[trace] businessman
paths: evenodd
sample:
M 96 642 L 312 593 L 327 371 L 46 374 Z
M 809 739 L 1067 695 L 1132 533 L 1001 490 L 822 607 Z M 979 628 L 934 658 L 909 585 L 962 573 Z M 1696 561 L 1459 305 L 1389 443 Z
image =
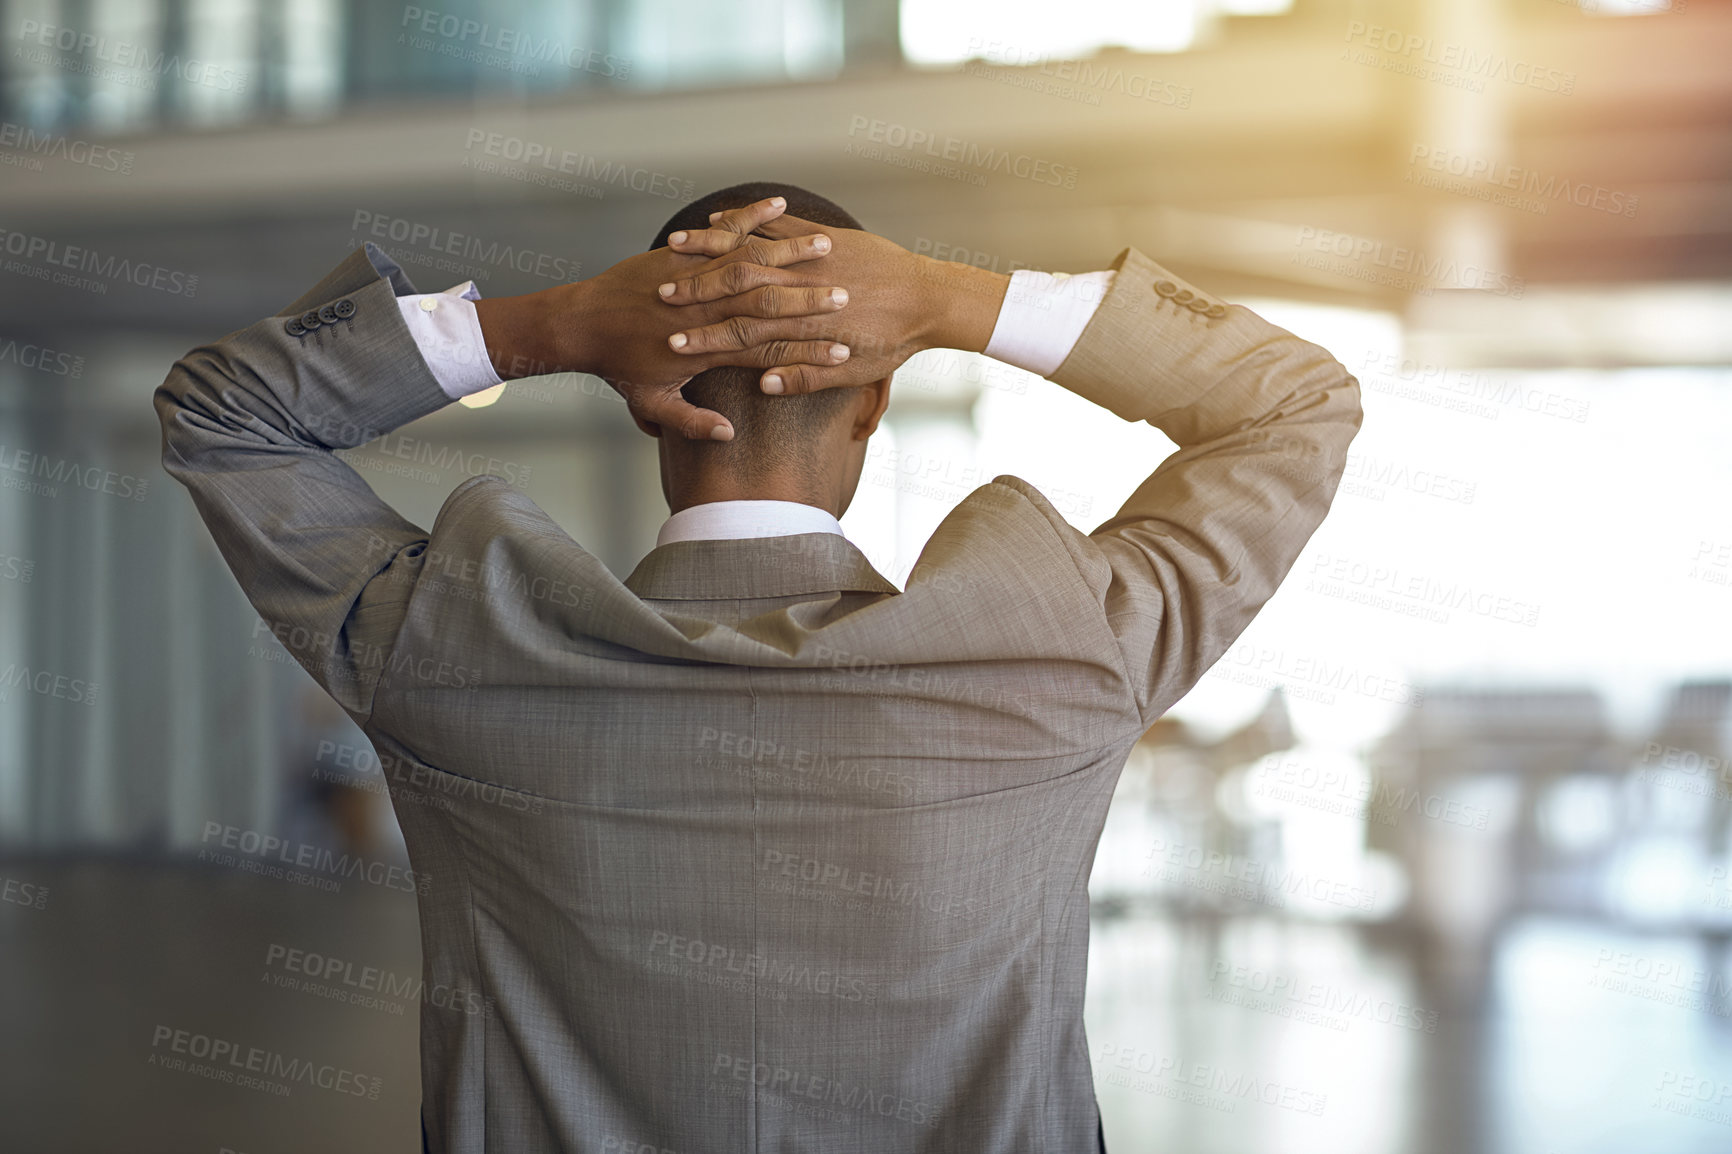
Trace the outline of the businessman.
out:
M 167 472 L 185 484 L 252 605 L 379 750 L 416 875 L 426 983 L 480 996 L 421 1010 L 423 1145 L 434 1152 L 741 1152 L 1067 1154 L 1104 1149 L 1083 1022 L 1089 874 L 1110 796 L 1131 746 L 1229 647 L 1273 593 L 1329 507 L 1361 415 L 1358 384 L 1328 353 L 1181 279 L 1133 248 L 1095 274 L 994 273 L 908 254 L 822 198 L 788 186 L 745 185 L 688 205 L 644 252 L 587 281 L 517 298 L 480 299 L 469 284 L 426 296 L 370 244 L 283 312 L 186 354 L 155 393 Z M 1148 421 L 1178 444 L 1111 519 L 1085 534 L 1021 478 L 1001 475 L 967 495 L 936 529 L 899 592 L 840 531 L 897 364 L 928 346 L 978 351 L 1041 374 L 1128 421 Z M 623 582 L 501 478 L 466 479 L 425 530 L 398 516 L 331 450 L 360 444 L 503 379 L 552 371 L 591 372 L 616 385 L 658 447 L 669 512 L 655 547 Z

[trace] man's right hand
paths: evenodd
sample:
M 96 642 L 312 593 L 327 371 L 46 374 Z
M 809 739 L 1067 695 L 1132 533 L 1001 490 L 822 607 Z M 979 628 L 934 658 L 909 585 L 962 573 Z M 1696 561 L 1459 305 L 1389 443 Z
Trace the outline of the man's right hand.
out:
M 669 343 L 682 355 L 710 357 L 760 346 L 768 339 L 835 340 L 849 348 L 846 362 L 825 365 L 819 357 L 797 364 L 792 356 L 769 368 L 761 379 L 765 392 L 804 393 L 827 388 L 868 383 L 885 378 L 917 352 L 936 347 L 982 352 L 990 339 L 1010 279 L 1006 275 L 914 254 L 882 236 L 858 230 L 823 227 L 785 214 L 758 227 L 758 235 L 779 243 L 820 230 L 832 240 L 829 255 L 765 273 L 767 283 L 795 286 L 839 285 L 847 291 L 847 309 L 835 314 L 773 319 L 742 316 L 676 333 Z M 695 304 L 722 299 L 741 290 L 739 273 L 724 268 L 696 271 L 674 281 L 665 299 L 674 304 Z M 697 232 L 671 248 L 696 254 L 713 254 L 716 238 Z
M 481 299 L 475 307 L 489 354 L 501 379 L 559 371 L 592 372 L 623 395 L 634 417 L 658 429 L 676 429 L 689 438 L 729 440 L 734 430 L 719 413 L 692 405 L 680 392 L 685 381 L 705 369 L 721 365 L 741 365 L 760 369 L 806 359 L 821 365 L 839 364 L 848 354 L 831 338 L 803 324 L 844 308 L 848 297 L 820 278 L 794 275 L 790 267 L 814 262 L 830 250 L 827 231 L 806 223 L 780 229 L 776 240 L 754 235 L 754 230 L 776 222 L 786 205 L 777 197 L 714 215 L 708 228 L 676 233 L 691 252 L 665 246 L 621 261 L 593 278 L 518 297 Z M 749 322 L 754 339 L 710 353 L 671 347 L 668 338 L 678 329 L 731 327 L 737 333 Z M 671 278 L 699 276 L 725 288 L 699 302 L 663 298 L 656 289 Z

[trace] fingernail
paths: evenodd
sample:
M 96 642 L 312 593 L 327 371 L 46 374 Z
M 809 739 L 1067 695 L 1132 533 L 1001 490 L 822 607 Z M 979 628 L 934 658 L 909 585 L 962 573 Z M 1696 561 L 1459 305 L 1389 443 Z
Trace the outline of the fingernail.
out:
M 710 213 L 708 218 L 712 223 L 722 214 L 719 211 Z
M 685 333 L 675 333 L 669 339 L 669 343 L 670 347 L 676 350 L 683 349 L 689 341 Z
M 771 373 L 764 377 L 761 385 L 763 393 L 772 394 L 781 394 L 784 390 L 784 383 L 782 378 L 779 374 Z
M 849 297 L 847 290 L 840 288 L 836 288 L 831 290 L 830 297 L 832 303 L 838 306 L 843 306 L 848 303 Z
M 830 352 L 833 359 L 838 361 L 846 359 L 851 354 L 848 346 L 841 344 L 832 344 Z
M 783 197 L 778 196 L 770 199 L 771 206 L 778 209 L 784 208 L 787 204 Z
M 813 239 L 813 248 L 819 252 L 828 252 L 831 247 L 831 241 L 827 236 L 819 235 Z
M 730 441 L 733 436 L 733 432 L 731 428 L 724 426 L 714 426 L 710 433 L 710 439 L 717 441 Z
M 684 243 L 688 237 L 686 231 L 678 231 L 670 234 L 669 239 L 670 245 Z
M 676 285 L 671 282 L 658 286 L 657 292 L 660 297 L 665 298 L 671 297 L 676 292 Z

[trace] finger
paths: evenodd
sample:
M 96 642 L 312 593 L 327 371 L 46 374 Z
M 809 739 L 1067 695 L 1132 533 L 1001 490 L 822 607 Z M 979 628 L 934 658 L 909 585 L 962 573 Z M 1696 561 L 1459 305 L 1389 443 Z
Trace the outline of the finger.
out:
M 727 306 L 739 315 L 768 319 L 815 316 L 834 312 L 846 306 L 849 296 L 846 289 L 839 287 L 809 287 L 766 285 L 728 299 Z
M 866 384 L 885 375 L 881 370 L 872 368 L 869 359 L 828 366 L 812 363 L 795 363 L 791 357 L 787 362 L 772 365 L 760 378 L 760 387 L 764 393 L 783 395 L 799 395 L 837 387 Z
M 691 310 L 692 318 L 685 323 L 694 328 L 705 321 L 719 320 L 729 316 L 772 318 L 814 316 L 835 312 L 847 306 L 850 297 L 848 291 L 840 286 L 817 286 L 786 283 L 778 278 L 778 283 L 765 284 L 724 297 L 718 297 L 712 307 Z M 685 303 L 677 296 L 670 299 L 670 303 Z
M 774 275 L 786 266 L 800 264 L 826 255 L 831 249 L 830 239 L 822 234 L 779 241 L 756 240 L 744 248 L 701 266 L 691 274 L 661 284 L 656 291 L 669 304 L 701 303 L 735 295 L 768 283 L 812 285 L 813 272 L 803 272 L 787 275 Z
M 834 366 L 844 364 L 851 357 L 847 346 L 828 340 L 799 341 L 795 340 L 774 340 L 733 352 L 712 355 L 709 359 L 714 362 L 710 367 L 721 365 L 734 365 L 761 369 L 780 365 L 803 364 L 817 366 Z
M 819 232 L 781 239 L 750 238 L 731 253 L 711 264 L 746 262 L 771 267 L 783 267 L 819 258 L 828 254 L 834 246 L 829 235 Z
M 779 216 L 786 207 L 786 200 L 778 195 L 743 207 L 711 214 L 709 228 L 677 231 L 669 235 L 668 246 L 678 252 L 721 255 L 732 251 L 746 241 L 754 230 Z
M 668 347 L 681 355 L 698 356 L 720 353 L 735 353 L 774 341 L 823 341 L 847 349 L 846 342 L 836 341 L 833 335 L 824 330 L 834 322 L 822 316 L 764 318 L 736 315 L 726 317 L 712 324 L 685 329 L 668 337 Z M 837 358 L 825 356 L 820 363 L 831 363 Z M 848 353 L 838 354 L 844 360 Z
M 637 407 L 637 414 L 665 429 L 675 429 L 688 439 L 726 441 L 733 440 L 734 431 L 730 422 L 719 413 L 693 405 L 677 392 L 644 399 Z
M 755 229 L 763 236 L 775 239 L 804 235 L 821 231 L 826 227 L 785 212 Z
M 670 234 L 669 247 L 684 254 L 705 255 L 717 258 L 732 256 L 736 259 L 778 264 L 811 259 L 830 251 L 831 239 L 816 225 L 801 221 L 797 228 L 780 230 L 773 235 L 767 230 L 781 224 L 779 219 L 754 234 L 740 236 L 729 231 L 715 228 Z M 773 248 L 763 248 L 767 241 L 786 242 Z M 814 247 L 810 249 L 792 242 L 803 240 Z M 777 253 L 774 259 L 761 256 L 760 252 Z

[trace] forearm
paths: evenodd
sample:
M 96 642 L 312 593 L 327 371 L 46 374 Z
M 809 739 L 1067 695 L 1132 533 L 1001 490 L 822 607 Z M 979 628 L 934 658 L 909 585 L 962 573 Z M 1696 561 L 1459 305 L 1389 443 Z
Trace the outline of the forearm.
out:
M 586 323 L 589 292 L 584 281 L 513 297 L 483 298 L 474 302 L 487 354 L 498 376 L 504 380 L 562 372 L 586 372 L 584 346 L 589 327 Z
M 1010 284 L 1010 276 L 960 263 L 940 261 L 922 256 L 921 276 L 917 280 L 925 290 L 930 324 L 920 343 L 929 348 L 948 348 L 977 353 L 984 351 L 990 340 Z

